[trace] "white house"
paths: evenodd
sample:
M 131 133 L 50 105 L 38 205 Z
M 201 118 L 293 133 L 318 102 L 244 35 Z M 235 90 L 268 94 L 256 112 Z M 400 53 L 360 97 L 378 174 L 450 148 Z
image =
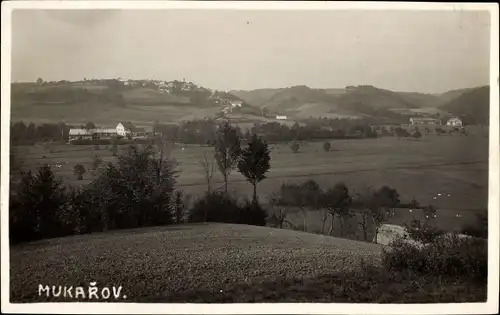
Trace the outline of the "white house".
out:
M 117 134 L 124 137 L 128 137 L 129 136 L 135 139 L 143 138 L 147 138 L 147 134 L 144 128 L 138 128 L 134 126 L 131 122 L 125 121 L 123 121 L 118 123 L 116 130 Z
M 463 122 L 457 117 L 453 117 L 448 120 L 446 124 L 448 126 L 457 127 L 461 127 L 463 126 Z
M 235 101 L 231 101 L 231 105 L 233 108 L 236 107 L 242 107 L 243 102 L 239 100 L 233 100 Z
M 275 119 L 280 120 L 287 120 L 287 116 L 281 116 L 279 115 L 275 117 L 277 118 Z

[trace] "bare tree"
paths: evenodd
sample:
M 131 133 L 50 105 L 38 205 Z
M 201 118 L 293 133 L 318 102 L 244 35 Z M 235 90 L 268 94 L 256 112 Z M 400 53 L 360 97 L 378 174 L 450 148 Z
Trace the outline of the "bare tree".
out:
M 155 170 L 157 183 L 159 184 L 162 177 L 162 172 L 165 168 L 165 163 L 170 163 L 174 162 L 170 157 L 172 150 L 171 144 L 170 144 L 163 135 L 156 139 L 154 143 L 156 148 L 154 156 L 154 168 Z
M 219 171 L 220 171 L 224 179 L 224 186 L 226 195 L 228 191 L 228 179 L 231 172 L 236 166 L 240 157 L 241 152 L 240 139 L 237 133 L 237 130 L 231 126 L 227 121 L 220 126 L 216 136 L 215 147 L 215 157 Z
M 342 183 L 337 183 L 334 187 L 329 189 L 325 194 L 323 200 L 323 206 L 327 208 L 331 216 L 331 225 L 329 235 L 332 235 L 334 227 L 334 222 L 335 216 L 341 217 L 345 215 L 350 212 L 351 198 L 348 189 L 346 185 Z
M 213 176 L 215 172 L 216 164 L 213 160 L 209 160 L 209 159 L 206 153 L 204 153 L 204 158 L 198 163 L 202 166 L 203 170 L 203 175 L 207 183 L 207 191 L 209 195 L 211 193 L 212 181 Z
M 212 189 L 212 179 L 215 172 L 216 164 L 213 160 L 209 160 L 209 159 L 206 153 L 204 153 L 204 159 L 203 159 L 199 162 L 203 169 L 203 175 L 207 183 L 207 192 L 210 196 L 212 192 L 211 187 Z M 205 207 L 204 220 L 204 222 L 207 222 L 208 218 L 208 207 Z
M 370 186 L 366 186 L 361 192 L 353 194 L 355 195 L 353 202 L 355 208 L 357 213 L 359 214 L 360 220 L 358 220 L 358 225 L 362 228 L 363 234 L 363 240 L 366 241 L 368 240 L 368 233 L 369 223 L 371 219 L 371 214 L 370 209 L 373 192 L 372 188 Z
M 278 208 L 278 212 L 273 214 L 272 218 L 274 219 L 277 226 L 281 229 L 283 228 L 285 223 L 289 225 L 296 230 L 296 226 L 288 220 L 286 219 L 288 215 L 289 214 L 290 214 L 292 210 L 291 209 L 286 207 L 286 203 L 283 199 L 281 195 L 278 193 L 273 193 L 270 199 L 270 204 L 276 208 Z

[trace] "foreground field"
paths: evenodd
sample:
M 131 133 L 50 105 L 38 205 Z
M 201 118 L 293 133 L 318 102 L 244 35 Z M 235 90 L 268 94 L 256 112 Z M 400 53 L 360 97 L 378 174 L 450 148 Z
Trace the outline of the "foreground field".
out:
M 365 263 L 379 264 L 381 256 L 381 246 L 373 244 L 286 230 L 240 225 L 218 224 L 199 224 L 102 233 L 41 241 L 11 248 L 10 266 L 11 302 L 78 301 L 74 298 L 39 296 L 39 285 L 75 287 L 82 286 L 86 292 L 91 282 L 97 282 L 96 287 L 122 287 L 119 302 L 313 302 L 437 302 L 480 301 L 485 299 L 484 287 L 471 286 L 460 280 L 440 280 L 439 285 L 432 279 L 414 277 L 397 273 L 387 273 L 381 275 L 366 269 Z M 364 277 L 358 274 L 364 271 Z
M 38 294 L 38 284 L 42 282 L 47 285 L 88 286 L 88 282 L 97 281 L 99 286 L 122 286 L 130 302 L 148 299 L 168 300 L 177 294 L 197 289 L 220 291 L 233 284 L 256 284 L 281 277 L 287 279 L 298 277 L 311 277 L 334 272 L 348 272 L 359 266 L 362 257 L 373 262 L 379 259 L 380 249 L 377 245 L 291 231 L 259 227 L 217 224 L 209 224 L 114 232 L 44 241 L 13 248 L 11 252 L 11 292 L 13 301 L 40 301 Z

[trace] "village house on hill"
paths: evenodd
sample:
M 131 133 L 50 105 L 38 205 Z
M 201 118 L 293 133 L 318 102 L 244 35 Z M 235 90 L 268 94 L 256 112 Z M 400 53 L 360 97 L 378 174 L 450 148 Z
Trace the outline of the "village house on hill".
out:
M 146 138 L 147 134 L 144 128 L 139 128 L 137 127 L 132 123 L 128 121 L 123 121 L 119 122 L 116 128 L 117 134 L 124 137 L 131 137 L 135 139 Z

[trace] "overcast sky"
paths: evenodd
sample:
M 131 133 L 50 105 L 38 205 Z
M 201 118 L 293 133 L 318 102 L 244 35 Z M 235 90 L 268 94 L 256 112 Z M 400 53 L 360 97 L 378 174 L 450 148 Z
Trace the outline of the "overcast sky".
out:
M 454 89 L 489 84 L 489 61 L 490 21 L 488 12 L 441 11 L 287 11 L 125 10 L 121 11 L 83 10 L 16 10 L 12 16 L 12 81 L 34 81 L 38 76 L 46 80 L 79 80 L 84 78 L 183 79 L 214 89 L 241 89 L 270 88 L 304 85 L 317 88 L 333 88 L 365 84 L 393 90 L 435 93 Z

